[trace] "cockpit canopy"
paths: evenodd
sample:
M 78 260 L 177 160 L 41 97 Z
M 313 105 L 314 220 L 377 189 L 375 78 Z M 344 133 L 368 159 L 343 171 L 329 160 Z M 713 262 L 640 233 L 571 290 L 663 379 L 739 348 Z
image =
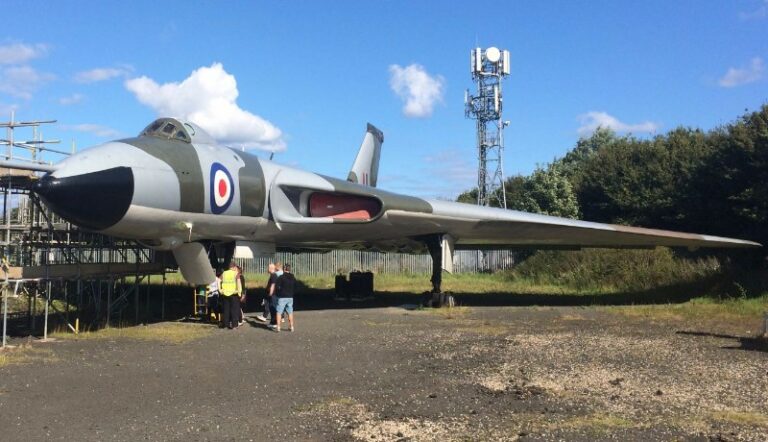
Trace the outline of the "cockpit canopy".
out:
M 146 127 L 139 136 L 149 136 L 172 140 L 176 140 L 188 143 L 205 144 L 214 144 L 215 142 L 211 136 L 201 128 L 192 122 L 184 121 L 174 118 L 159 118 Z

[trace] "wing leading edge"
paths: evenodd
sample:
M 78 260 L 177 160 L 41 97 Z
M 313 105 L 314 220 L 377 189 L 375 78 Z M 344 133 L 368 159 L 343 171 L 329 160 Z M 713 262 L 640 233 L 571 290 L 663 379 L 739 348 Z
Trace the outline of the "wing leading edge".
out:
M 747 248 L 762 247 L 759 243 L 746 240 L 690 233 L 589 222 L 510 210 L 482 207 L 466 204 L 442 201 L 428 201 L 433 209 L 431 213 L 418 213 L 402 210 L 389 210 L 386 218 L 401 232 L 416 230 L 423 234 L 427 228 L 436 233 L 449 234 L 455 239 L 457 247 L 481 246 L 566 247 L 641 248 L 660 246 L 698 248 L 702 247 L 725 248 Z

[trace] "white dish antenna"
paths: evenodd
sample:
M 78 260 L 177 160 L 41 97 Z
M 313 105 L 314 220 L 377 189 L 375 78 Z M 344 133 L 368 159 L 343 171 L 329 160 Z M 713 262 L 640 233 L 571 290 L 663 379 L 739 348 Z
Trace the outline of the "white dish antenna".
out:
M 501 55 L 501 53 L 499 49 L 495 47 L 491 47 L 487 49 L 486 48 L 485 55 L 487 60 L 493 63 L 497 63 L 500 59 Z

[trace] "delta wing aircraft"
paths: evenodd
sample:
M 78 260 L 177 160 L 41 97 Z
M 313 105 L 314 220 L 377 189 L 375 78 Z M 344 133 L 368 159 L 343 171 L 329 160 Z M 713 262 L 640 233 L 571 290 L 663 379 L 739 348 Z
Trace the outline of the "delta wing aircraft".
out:
M 747 248 L 761 246 L 756 242 L 712 236 L 596 223 L 446 201 L 424 199 L 384 191 L 376 187 L 383 133 L 370 124 L 346 181 L 281 165 L 216 143 L 203 129 L 191 122 L 173 118 L 160 118 L 150 124 L 136 137 L 106 143 L 82 151 L 53 166 L 42 168 L 4 162 L 5 166 L 40 170 L 47 172 L 33 187 L 52 209 L 67 220 L 83 228 L 118 237 L 132 239 L 159 250 L 172 251 L 185 279 L 193 285 L 209 284 L 215 278 L 209 255 L 215 251 L 225 262 L 233 256 L 235 244 L 247 247 L 256 255 L 271 255 L 277 250 L 327 250 L 335 248 L 355 248 L 388 251 L 429 250 L 433 260 L 432 290 L 439 293 L 441 268 L 450 271 L 453 251 L 458 248 L 516 247 L 606 247 L 639 248 L 658 246 Z

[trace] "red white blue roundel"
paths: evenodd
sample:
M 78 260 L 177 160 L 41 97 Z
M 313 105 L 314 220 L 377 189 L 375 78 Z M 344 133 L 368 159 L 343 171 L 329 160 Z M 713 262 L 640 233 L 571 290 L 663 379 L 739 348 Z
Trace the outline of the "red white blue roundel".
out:
M 214 162 L 211 167 L 210 176 L 210 205 L 212 213 L 217 214 L 223 213 L 230 205 L 233 199 L 234 191 L 234 185 L 233 180 L 230 174 L 222 164 Z

